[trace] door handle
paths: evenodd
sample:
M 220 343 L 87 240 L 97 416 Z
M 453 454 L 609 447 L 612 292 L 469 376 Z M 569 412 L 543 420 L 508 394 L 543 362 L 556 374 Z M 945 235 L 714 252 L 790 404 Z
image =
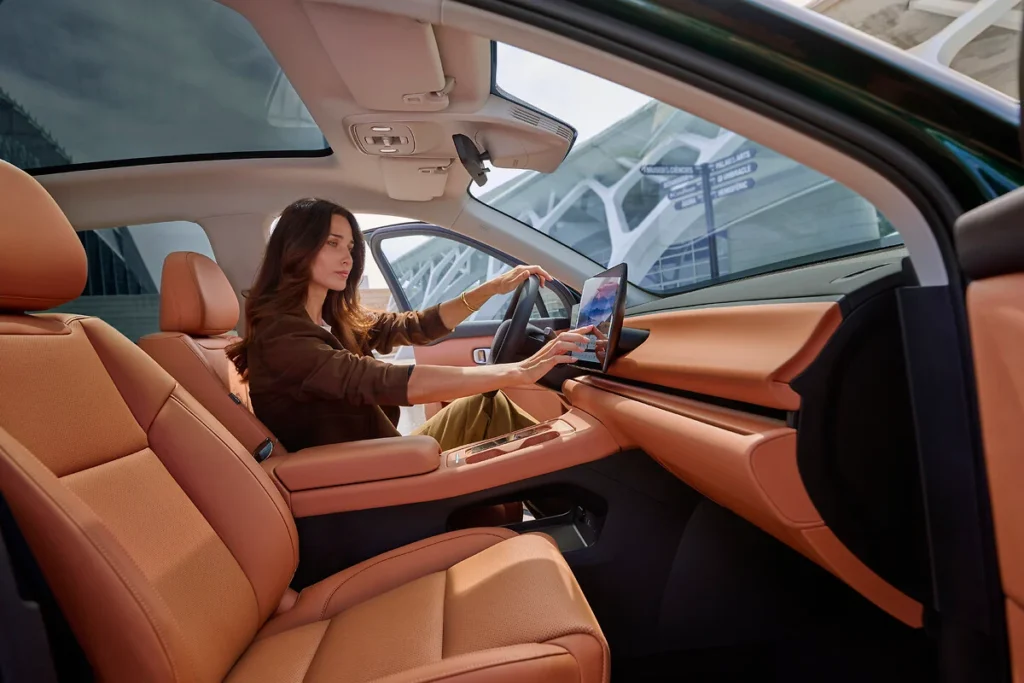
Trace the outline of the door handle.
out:
M 476 364 L 483 365 L 488 364 L 490 359 L 490 348 L 475 348 L 472 353 L 473 360 Z

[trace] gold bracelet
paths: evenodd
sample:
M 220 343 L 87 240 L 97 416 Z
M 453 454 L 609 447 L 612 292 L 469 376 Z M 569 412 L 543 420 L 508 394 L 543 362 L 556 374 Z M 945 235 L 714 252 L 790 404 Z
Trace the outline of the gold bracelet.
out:
M 479 311 L 479 308 L 473 308 L 469 303 L 466 297 L 465 291 L 459 296 L 464 304 L 471 312 L 475 312 Z

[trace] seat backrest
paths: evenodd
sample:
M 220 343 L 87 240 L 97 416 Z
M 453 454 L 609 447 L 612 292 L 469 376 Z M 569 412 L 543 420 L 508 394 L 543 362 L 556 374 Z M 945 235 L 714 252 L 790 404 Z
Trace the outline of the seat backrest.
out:
M 87 279 L 85 251 L 60 209 L 33 177 L 0 161 L 0 413 L 0 488 L 99 681 L 220 681 L 278 605 L 298 563 L 298 542 L 293 518 L 274 484 L 230 433 L 150 357 L 102 320 L 74 315 L 29 315 L 23 311 L 47 309 L 80 295 Z
M 182 251 L 169 254 L 165 260 L 161 281 L 160 333 L 144 336 L 138 345 L 155 360 L 209 411 L 252 453 L 269 437 L 274 443 L 274 452 L 279 453 L 285 449 L 252 412 L 249 398 L 248 387 L 224 352 L 238 338 L 230 333 L 237 325 L 239 314 L 238 303 L 233 288 L 219 266 L 211 259 L 199 253 Z

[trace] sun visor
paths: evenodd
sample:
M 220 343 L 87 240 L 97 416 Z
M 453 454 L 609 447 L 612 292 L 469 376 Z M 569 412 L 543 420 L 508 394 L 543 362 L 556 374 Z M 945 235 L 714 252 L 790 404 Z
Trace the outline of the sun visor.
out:
M 340 75 L 357 103 L 367 109 L 382 111 L 441 111 L 449 106 L 448 94 L 454 85 L 454 79 L 445 77 L 434 29 L 431 24 L 393 15 L 314 1 L 302 3 L 305 11 L 333 65 Z
M 381 158 L 381 171 L 388 196 L 393 199 L 405 201 L 429 201 L 443 194 L 448 177 L 448 171 L 453 161 L 452 159 L 394 158 Z

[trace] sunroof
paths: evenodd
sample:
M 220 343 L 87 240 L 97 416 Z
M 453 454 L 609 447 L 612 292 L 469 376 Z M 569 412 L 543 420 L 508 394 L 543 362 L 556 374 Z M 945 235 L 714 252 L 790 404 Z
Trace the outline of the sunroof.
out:
M 212 0 L 0 0 L 0 157 L 24 169 L 45 172 L 76 168 L 153 162 L 164 159 L 279 156 L 313 156 L 331 153 L 326 140 L 258 34 L 243 16 Z

